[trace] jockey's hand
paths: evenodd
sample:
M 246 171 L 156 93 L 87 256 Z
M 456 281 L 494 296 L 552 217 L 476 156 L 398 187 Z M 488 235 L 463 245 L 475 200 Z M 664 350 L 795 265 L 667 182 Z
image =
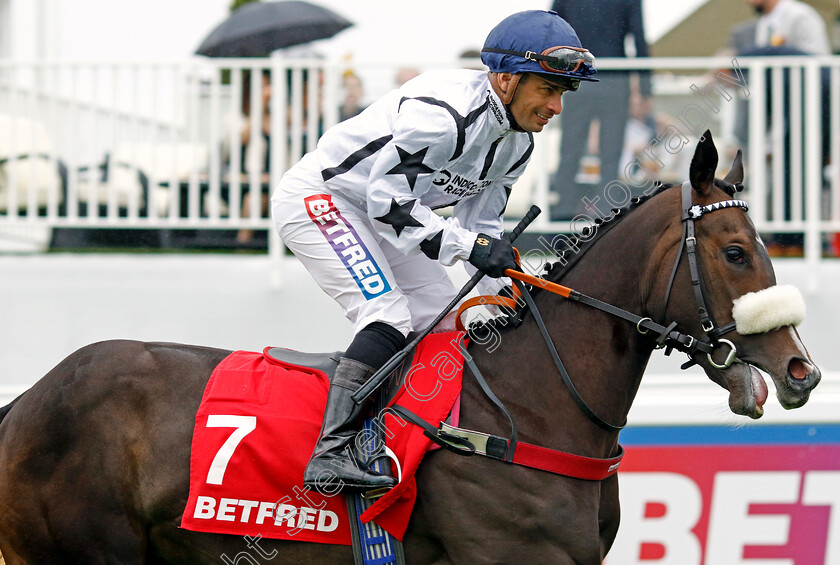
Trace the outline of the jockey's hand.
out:
M 518 270 L 514 249 L 509 240 L 494 238 L 485 234 L 478 234 L 468 260 L 472 265 L 489 276 L 495 278 L 503 277 L 506 269 Z

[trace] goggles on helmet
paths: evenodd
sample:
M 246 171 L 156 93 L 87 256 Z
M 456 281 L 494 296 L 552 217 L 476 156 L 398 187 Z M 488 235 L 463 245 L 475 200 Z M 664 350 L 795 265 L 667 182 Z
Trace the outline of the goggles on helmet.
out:
M 539 54 L 533 51 L 518 51 L 485 47 L 481 52 L 495 53 L 522 57 L 530 61 L 537 62 L 544 71 L 586 80 L 598 80 L 587 78 L 595 74 L 594 63 L 594 57 L 587 49 L 563 46 L 550 47 Z

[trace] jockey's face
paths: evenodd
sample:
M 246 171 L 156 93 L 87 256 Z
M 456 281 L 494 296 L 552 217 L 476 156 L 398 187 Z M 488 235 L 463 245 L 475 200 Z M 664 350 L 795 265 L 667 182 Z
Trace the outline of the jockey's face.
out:
M 535 132 L 542 131 L 552 117 L 560 113 L 562 109 L 562 96 L 566 89 L 558 85 L 541 78 L 538 74 L 526 73 L 521 78 L 508 108 L 518 124 L 524 131 Z

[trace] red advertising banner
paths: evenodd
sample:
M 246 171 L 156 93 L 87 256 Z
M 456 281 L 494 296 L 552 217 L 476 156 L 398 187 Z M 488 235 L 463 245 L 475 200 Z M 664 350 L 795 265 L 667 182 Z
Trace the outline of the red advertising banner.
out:
M 628 445 L 620 473 L 622 519 L 619 533 L 605 565 L 650 564 L 669 565 L 840 565 L 840 443 L 772 444 L 754 445 Z

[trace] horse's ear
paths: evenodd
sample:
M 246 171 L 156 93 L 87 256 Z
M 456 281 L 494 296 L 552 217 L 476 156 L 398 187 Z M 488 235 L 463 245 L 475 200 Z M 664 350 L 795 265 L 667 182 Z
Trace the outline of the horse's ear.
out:
M 711 190 L 714 185 L 714 177 L 718 162 L 718 153 L 714 144 L 710 131 L 706 130 L 700 139 L 691 162 L 690 167 L 689 179 L 692 187 L 701 195 L 705 195 Z
M 723 180 L 729 185 L 736 186 L 735 190 L 737 191 L 739 185 L 742 185 L 744 176 L 744 171 L 742 157 L 742 151 L 738 149 L 731 168 Z

